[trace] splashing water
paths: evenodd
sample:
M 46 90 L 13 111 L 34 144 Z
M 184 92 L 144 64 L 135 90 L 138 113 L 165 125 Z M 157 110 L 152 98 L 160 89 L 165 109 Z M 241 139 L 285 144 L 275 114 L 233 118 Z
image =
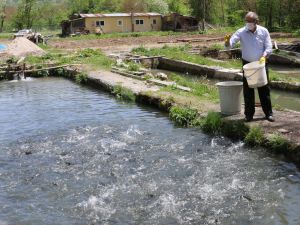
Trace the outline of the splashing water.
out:
M 196 129 L 187 129 L 175 128 L 164 114 L 145 108 L 118 102 L 106 94 L 78 86 L 64 79 L 45 78 L 33 80 L 32 82 L 0 83 L 0 123 L 3 127 L 0 131 L 0 224 L 173 224 L 299 224 L 300 190 L 300 172 L 293 164 L 282 161 L 269 155 L 262 149 L 248 149 L 241 143 L 234 143 L 222 137 L 210 138 Z

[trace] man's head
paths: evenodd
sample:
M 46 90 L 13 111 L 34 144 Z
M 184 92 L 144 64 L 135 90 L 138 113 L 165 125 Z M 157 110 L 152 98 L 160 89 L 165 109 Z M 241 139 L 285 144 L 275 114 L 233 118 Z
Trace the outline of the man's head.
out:
M 258 23 L 258 19 L 259 21 L 258 15 L 254 12 L 248 12 L 245 17 L 246 25 L 247 29 L 251 31 L 255 31 L 256 30 L 256 26 Z

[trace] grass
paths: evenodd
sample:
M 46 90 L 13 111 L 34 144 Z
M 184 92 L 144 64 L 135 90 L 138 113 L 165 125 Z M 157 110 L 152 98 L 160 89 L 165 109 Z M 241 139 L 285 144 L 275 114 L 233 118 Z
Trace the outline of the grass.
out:
M 32 65 L 35 64 L 41 64 L 54 63 L 59 65 L 68 64 L 84 64 L 88 65 L 92 68 L 90 69 L 99 68 L 110 69 L 113 63 L 113 60 L 108 57 L 103 53 L 99 50 L 89 49 L 85 49 L 76 52 L 72 54 L 66 54 L 61 52 L 53 51 L 48 51 L 48 53 L 42 56 L 30 56 L 26 57 L 25 62 Z
M 221 133 L 225 136 L 234 140 L 244 140 L 246 136 L 249 132 L 249 128 L 243 121 L 239 120 L 235 121 L 224 121 L 221 129 Z
M 218 102 L 219 99 L 218 90 L 214 85 L 209 84 L 207 79 L 197 80 L 187 76 L 175 74 L 176 73 L 172 73 L 168 75 L 168 76 L 170 80 L 174 81 L 179 85 L 191 88 L 192 90 L 191 94 L 206 99 L 211 100 L 214 102 Z
M 204 132 L 210 134 L 218 134 L 222 131 L 221 130 L 223 124 L 223 120 L 220 114 L 216 112 L 209 112 L 207 116 L 205 117 L 201 123 L 201 127 Z
M 257 126 L 253 126 L 255 127 L 251 127 L 248 133 L 245 138 L 245 143 L 250 146 L 259 146 L 263 144 L 265 139 L 263 130 L 259 127 Z
M 8 39 L 13 38 L 13 33 L 0 33 L 0 39 Z
M 269 149 L 276 153 L 282 153 L 289 150 L 290 146 L 289 142 L 283 137 L 280 135 L 276 133 L 274 134 L 272 134 L 268 137 L 267 142 L 266 144 Z
M 138 32 L 118 33 L 113 33 L 97 35 L 98 34 L 93 34 L 83 35 L 71 37 L 59 38 L 62 40 L 86 40 L 101 39 L 120 38 L 134 37 L 151 36 L 171 36 L 186 35 L 190 35 L 202 33 L 198 31 L 188 32 L 182 33 L 184 32 L 165 31 L 149 31 L 147 32 Z
M 176 125 L 184 127 L 190 127 L 193 123 L 197 116 L 198 115 L 197 110 L 186 107 L 174 106 L 172 107 L 171 107 L 169 115 L 171 120 L 175 122 Z
M 140 65 L 136 63 L 132 62 L 129 62 L 128 65 L 128 71 L 136 72 L 140 70 Z
M 240 60 L 235 60 L 223 62 L 217 62 L 213 60 L 200 55 L 193 55 L 188 52 L 192 49 L 190 45 L 186 45 L 177 47 L 165 45 L 161 48 L 152 48 L 148 49 L 142 46 L 133 49 L 132 52 L 136 54 L 148 56 L 164 56 L 173 59 L 177 60 L 181 60 L 198 64 L 202 65 L 215 66 L 219 66 L 227 68 L 237 68 L 241 69 L 242 65 Z
M 112 92 L 118 99 L 129 102 L 133 102 L 136 101 L 136 97 L 134 93 L 131 90 L 120 85 L 115 85 L 112 91 Z

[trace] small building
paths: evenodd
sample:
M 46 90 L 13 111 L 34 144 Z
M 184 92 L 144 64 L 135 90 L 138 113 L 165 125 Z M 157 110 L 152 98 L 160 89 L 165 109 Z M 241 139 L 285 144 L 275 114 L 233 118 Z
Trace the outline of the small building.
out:
M 182 32 L 191 31 L 195 31 L 199 29 L 199 22 L 196 17 L 188 16 L 181 15 L 177 13 L 170 13 L 172 14 L 163 17 L 163 27 L 162 29 L 166 31 L 168 30 L 175 31 L 184 31 Z
M 83 33 L 100 33 L 129 32 L 137 32 L 156 31 L 160 31 L 162 28 L 162 15 L 158 13 L 113 13 L 109 14 L 75 14 L 71 16 L 69 20 L 63 21 L 61 25 L 62 27 L 62 35 L 68 35 L 73 34 L 78 32 Z

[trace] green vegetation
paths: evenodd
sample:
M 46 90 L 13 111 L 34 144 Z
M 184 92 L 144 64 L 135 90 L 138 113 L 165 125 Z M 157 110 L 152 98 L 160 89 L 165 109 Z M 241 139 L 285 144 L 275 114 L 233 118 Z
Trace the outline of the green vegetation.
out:
M 265 139 L 264 137 L 264 133 L 262 129 L 260 127 L 256 126 L 255 127 L 251 127 L 249 132 L 246 136 L 245 139 L 245 143 L 250 146 L 259 146 L 263 144 Z
M 116 97 L 124 101 L 133 102 L 136 100 L 136 96 L 135 95 L 131 90 L 120 85 L 116 85 L 113 89 L 112 92 Z
M 83 84 L 87 83 L 88 77 L 86 73 L 78 73 L 80 74 L 76 74 L 75 78 L 75 82 L 79 84 Z
M 167 31 L 149 31 L 145 32 L 139 32 L 119 33 L 112 33 L 97 35 L 98 34 L 79 35 L 81 36 L 68 37 L 61 39 L 62 41 L 65 40 L 88 40 L 101 39 L 120 38 L 136 37 L 149 36 L 175 36 L 182 35 L 182 33 L 181 32 Z M 199 31 L 194 31 L 190 32 L 186 32 L 185 35 L 188 35 L 199 34 Z
M 83 49 L 85 50 L 78 51 L 74 53 L 68 54 L 63 53 L 55 51 L 49 50 L 48 53 L 42 56 L 30 56 L 26 57 L 25 62 L 32 65 L 54 63 L 58 65 L 71 64 L 86 64 L 91 66 L 91 68 L 99 68 L 110 69 L 113 63 L 113 60 L 108 57 L 99 50 L 87 49 Z
M 249 131 L 249 127 L 242 121 L 240 120 L 236 120 L 238 121 L 224 121 L 222 128 L 222 134 L 225 136 L 234 140 L 244 140 Z
M 203 120 L 201 124 L 201 127 L 205 133 L 212 134 L 219 134 L 221 133 L 221 129 L 223 124 L 223 120 L 221 115 L 219 113 L 215 112 L 209 112 L 208 114 Z
M 129 62 L 128 65 L 128 71 L 136 72 L 140 70 L 140 65 L 136 63 L 132 62 Z
M 170 115 L 171 120 L 173 120 L 177 126 L 188 127 L 192 125 L 197 116 L 198 115 L 197 110 L 186 107 L 173 106 L 172 108 L 171 106 L 169 117 Z
M 273 134 L 268 137 L 267 142 L 266 144 L 269 149 L 276 153 L 282 153 L 289 150 L 290 146 L 289 142 L 283 137 L 281 135 L 277 134 Z
M 1 33 L 0 31 L 0 39 L 9 39 L 13 37 L 13 34 L 11 33 Z
M 191 94 L 192 94 L 199 97 L 207 99 L 212 100 L 215 102 L 217 102 L 219 98 L 218 92 L 217 88 L 213 85 L 209 84 L 207 79 L 205 77 L 202 79 L 196 79 L 190 76 L 179 75 L 174 73 L 169 74 L 169 79 L 176 82 L 179 85 L 191 88 L 192 90 Z
M 242 65 L 240 60 L 235 60 L 223 62 L 217 62 L 213 60 L 200 55 L 193 55 L 188 52 L 191 50 L 191 46 L 189 45 L 182 46 L 178 47 L 172 47 L 165 45 L 164 47 L 160 48 L 152 48 L 148 49 L 141 46 L 132 50 L 133 53 L 146 56 L 164 56 L 173 59 L 177 60 L 181 60 L 198 64 L 202 65 L 215 66 L 219 66 L 227 68 L 236 68 L 241 69 Z
M 299 35 L 300 19 L 300 9 L 298 0 L 204 0 L 90 0 L 86 1 L 80 0 L 51 0 L 47 1 L 31 0 L 2 0 L 0 3 L 0 33 L 4 30 L 9 31 L 15 28 L 19 29 L 30 28 L 41 31 L 46 28 L 50 30 L 58 29 L 61 21 L 67 19 L 70 14 L 77 13 L 98 13 L 121 12 L 158 12 L 164 14 L 175 12 L 185 15 L 192 15 L 196 17 L 200 20 L 204 20 L 211 24 L 225 26 L 240 26 L 244 24 L 244 17 L 246 12 L 250 10 L 258 12 L 262 24 L 274 31 L 293 31 Z
M 170 118 L 174 121 L 176 125 L 184 127 L 201 127 L 204 133 L 211 134 L 219 135 L 223 135 L 230 138 L 234 140 L 244 140 L 249 131 L 249 127 L 242 121 L 232 121 L 223 119 L 220 113 L 214 112 L 208 112 L 207 116 L 203 118 L 199 117 L 197 110 L 187 107 L 177 106 L 173 106 L 170 110 Z

